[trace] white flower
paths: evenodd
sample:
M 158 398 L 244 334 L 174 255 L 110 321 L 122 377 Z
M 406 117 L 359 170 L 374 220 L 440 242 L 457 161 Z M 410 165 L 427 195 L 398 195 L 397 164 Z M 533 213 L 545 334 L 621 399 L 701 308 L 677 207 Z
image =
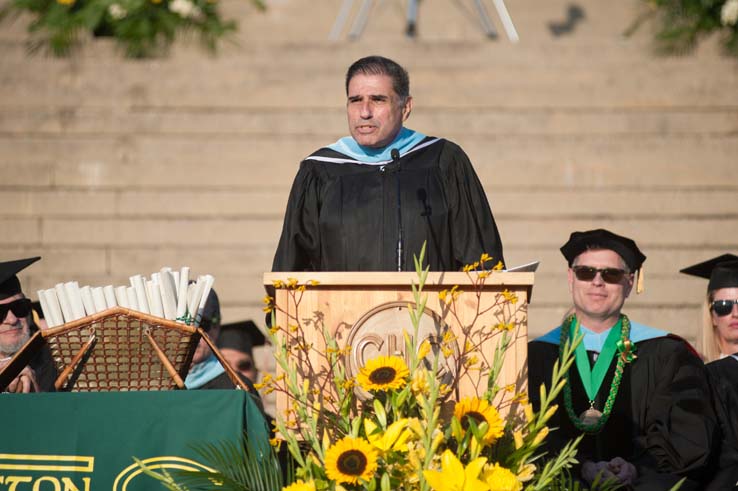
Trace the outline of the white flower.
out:
M 202 14 L 201 10 L 192 2 L 189 0 L 173 0 L 169 5 L 169 9 L 173 12 L 178 14 L 184 18 L 199 18 Z
M 738 22 L 738 0 L 727 0 L 723 5 L 721 11 L 721 21 L 724 26 L 729 26 L 736 25 L 736 22 Z
M 123 18 L 127 15 L 127 11 L 120 5 L 116 3 L 114 3 L 109 6 L 108 11 L 109 14 L 113 19 L 118 20 Z

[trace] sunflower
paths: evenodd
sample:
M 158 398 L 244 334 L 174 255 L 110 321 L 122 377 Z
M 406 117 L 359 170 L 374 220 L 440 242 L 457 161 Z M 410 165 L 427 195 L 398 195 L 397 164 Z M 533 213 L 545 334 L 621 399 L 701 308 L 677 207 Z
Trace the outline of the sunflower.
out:
M 312 480 L 305 482 L 301 480 L 297 480 L 296 482 L 286 487 L 282 488 L 282 491 L 315 491 L 315 485 Z
M 455 404 L 454 415 L 466 430 L 469 426 L 469 420 L 471 419 L 478 425 L 484 422 L 489 426 L 483 438 L 484 443 L 490 444 L 497 440 L 504 433 L 504 422 L 495 407 L 491 406 L 487 400 L 475 398 L 465 398 Z
M 327 450 L 325 458 L 325 467 L 327 477 L 339 483 L 357 484 L 361 480 L 370 480 L 377 468 L 377 453 L 370 443 L 360 438 L 345 437 L 337 442 Z
M 502 467 L 496 463 L 493 465 L 486 465 L 482 474 L 482 478 L 490 488 L 490 491 L 520 491 L 523 487 L 517 476 L 507 468 Z
M 397 356 L 380 356 L 367 362 L 361 369 L 357 377 L 357 381 L 364 390 L 371 391 L 384 391 L 401 388 L 406 382 L 406 380 L 409 375 L 409 370 L 403 359 Z

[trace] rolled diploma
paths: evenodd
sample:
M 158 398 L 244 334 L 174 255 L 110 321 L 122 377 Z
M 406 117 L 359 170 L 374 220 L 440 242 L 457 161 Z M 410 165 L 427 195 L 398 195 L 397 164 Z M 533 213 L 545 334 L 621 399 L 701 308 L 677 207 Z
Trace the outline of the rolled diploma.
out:
M 85 310 L 82 301 L 79 289 L 79 284 L 75 281 L 71 281 L 64 284 L 65 291 L 66 291 L 68 300 L 72 309 L 73 314 L 76 320 L 85 317 Z
M 175 288 L 175 300 L 179 297 L 177 297 L 179 290 L 180 276 L 180 272 L 178 271 L 171 271 L 170 274 L 172 275 L 173 281 Z M 176 301 L 175 303 L 175 311 L 176 309 Z
M 129 308 L 129 304 L 125 286 L 119 286 L 115 288 L 115 295 L 118 305 L 125 308 Z
M 154 282 L 153 280 L 148 280 L 146 284 L 147 291 L 149 295 L 151 311 L 151 314 L 157 317 L 163 318 L 164 316 L 161 296 L 160 289 L 158 282 Z
M 198 324 L 199 325 L 203 310 L 208 298 L 210 290 L 211 290 L 214 282 L 214 277 L 210 275 L 206 275 L 204 278 L 202 292 L 197 312 Z
M 144 313 L 149 314 L 151 313 L 149 308 L 147 296 L 146 287 L 143 279 L 141 275 L 135 275 L 130 278 L 131 284 L 135 290 L 138 308 L 137 310 Z
M 64 323 L 71 322 L 74 318 L 73 312 L 71 307 L 66 293 L 65 288 L 63 283 L 58 283 L 54 288 L 62 311 Z
M 46 321 L 48 327 L 53 327 L 55 326 L 50 308 L 46 299 L 45 290 L 38 290 L 37 294 L 41 307 L 43 314 L 43 316 Z
M 176 316 L 177 319 L 182 319 L 186 315 L 188 306 L 189 278 L 189 267 L 182 267 L 179 274 L 177 307 Z
M 136 291 L 134 287 L 126 287 L 126 291 L 129 307 L 131 310 L 139 311 Z
M 55 289 L 51 288 L 43 291 L 46 299 L 47 305 L 49 306 L 51 317 L 49 318 L 53 321 L 54 327 L 63 325 L 64 321 L 60 304 Z
M 204 286 L 205 281 L 199 278 L 194 285 L 191 296 L 188 293 L 188 311 L 191 317 L 195 319 L 195 325 L 199 325 L 199 321 L 200 320 L 196 319 L 198 312 L 198 308 L 202 294 Z
M 103 287 L 93 287 L 91 289 L 93 301 L 95 308 L 98 312 L 102 312 L 107 308 L 103 291 Z
M 108 285 L 103 288 L 103 292 L 105 299 L 107 308 L 113 308 L 118 306 L 116 299 L 114 287 L 112 285 Z
M 92 295 L 90 286 L 84 286 L 80 288 L 80 293 L 85 310 L 88 316 L 97 313 L 94 303 Z
M 160 282 L 159 284 L 164 313 L 164 317 L 170 320 L 174 320 L 176 316 L 176 310 L 177 304 L 175 283 L 171 272 L 167 272 L 162 270 L 160 274 Z

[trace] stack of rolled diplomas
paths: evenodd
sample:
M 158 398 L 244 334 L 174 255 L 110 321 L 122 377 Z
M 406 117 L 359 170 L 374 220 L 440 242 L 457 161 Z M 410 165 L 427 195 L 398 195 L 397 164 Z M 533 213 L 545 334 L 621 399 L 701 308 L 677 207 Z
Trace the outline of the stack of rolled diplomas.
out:
M 130 276 L 130 286 L 79 287 L 78 282 L 74 281 L 58 284 L 53 288 L 37 291 L 43 313 L 49 327 L 55 327 L 118 306 L 178 322 L 199 325 L 201 314 L 214 281 L 213 275 L 199 276 L 195 282 L 189 283 L 190 267 L 183 267 L 177 272 L 166 266 L 148 279 L 140 275 Z

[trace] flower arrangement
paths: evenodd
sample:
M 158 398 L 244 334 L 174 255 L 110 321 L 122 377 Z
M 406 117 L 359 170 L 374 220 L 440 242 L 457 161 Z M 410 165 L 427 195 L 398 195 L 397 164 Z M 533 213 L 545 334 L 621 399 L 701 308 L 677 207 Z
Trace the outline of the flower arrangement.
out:
M 566 384 L 565 375 L 573 361 L 573 351 L 581 336 L 565 343 L 561 359 L 553 367 L 551 388 L 540 386 L 540 411 L 534 411 L 525 392 L 515 392 L 515 386 L 500 386 L 497 382 L 506 353 L 519 326 L 517 295 L 506 290 L 496 293 L 490 305 L 482 304 L 481 290 L 486 279 L 502 266 L 488 267 L 492 260 L 484 254 L 479 261 L 465 268 L 477 297 L 476 315 L 463 328 L 460 335 L 419 340 L 418 333 L 428 296 L 423 291 L 428 271 L 421 269 L 423 250 L 415 261 L 418 283 L 413 285 L 409 329 L 404 333 L 405 357 L 389 354 L 367 360 L 354 377 L 348 376 L 343 359 L 351 350 L 351 345 L 341 346 L 324 326 L 320 311 L 304 318 L 299 308 L 305 290 L 318 284 L 312 280 L 301 284 L 295 278 L 276 282 L 275 287 L 288 290 L 291 306 L 275 306 L 273 297 L 265 297 L 265 312 L 272 312 L 273 324 L 270 334 L 280 375 L 267 377 L 256 387 L 265 392 L 275 391 L 290 401 L 288 409 L 276 419 L 272 452 L 257 453 L 244 444 L 239 454 L 230 443 L 222 451 L 211 446 L 200 453 L 216 471 L 158 474 L 142 465 L 144 472 L 160 480 L 169 490 L 182 491 L 212 488 L 214 482 L 223 490 L 306 491 L 412 491 L 501 491 L 586 489 L 572 479 L 568 471 L 575 462 L 579 439 L 570 442 L 557 456 L 542 455 L 541 447 L 550 431 L 546 423 L 558 409 L 553 403 Z M 444 377 L 442 365 L 450 360 L 464 371 L 486 371 L 489 376 L 486 387 L 479 396 L 467 396 L 454 401 L 455 383 Z M 454 316 L 463 292 L 456 287 L 437 293 L 448 314 Z M 287 449 L 291 457 L 284 480 L 276 479 L 276 448 Z M 490 359 L 473 359 L 475 344 L 495 339 L 498 345 Z M 483 313 L 491 309 L 499 318 L 498 324 L 486 327 L 474 325 Z M 322 332 L 321 344 L 307 339 L 304 331 L 308 325 Z M 284 326 L 274 325 L 275 309 L 288 313 L 289 323 Z M 615 490 L 614 484 L 596 479 L 590 490 Z M 359 388 L 370 395 L 366 398 L 357 397 Z M 263 472 L 264 478 L 255 480 L 254 473 Z
M 286 491 L 361 490 L 478 490 L 507 491 L 552 489 L 565 476 L 566 470 L 575 463 L 576 441 L 567 446 L 559 455 L 543 463 L 538 452 L 550 429 L 545 424 L 557 409 L 552 403 L 565 384 L 563 376 L 571 362 L 571 346 L 567 346 L 563 363 L 555 367 L 551 391 L 541 386 L 541 409 L 535 414 L 525 392 L 515 393 L 515 386 L 499 386 L 497 382 L 506 352 L 517 328 L 517 296 L 506 290 L 496 294 L 490 306 L 478 303 L 475 317 L 464 325 L 460 336 L 446 334 L 435 340 L 418 341 L 418 330 L 428 297 L 422 292 L 428 271 L 421 269 L 423 251 L 415 262 L 419 283 L 413 287 L 409 329 L 404 332 L 405 356 L 381 356 L 368 360 L 355 377 L 349 377 L 342 361 L 352 346 L 341 346 L 322 324 L 322 316 L 315 312 L 312 318 L 302 318 L 299 308 L 303 292 L 312 284 L 300 284 L 294 279 L 278 282 L 275 287 L 288 289 L 292 305 L 284 310 L 290 321 L 287 326 L 274 326 L 270 332 L 280 375 L 267 378 L 257 387 L 267 392 L 276 391 L 289 399 L 289 409 L 277 416 L 276 429 L 294 460 L 296 481 L 282 489 Z M 457 381 L 445 382 L 442 364 L 447 357 L 459 370 L 457 380 L 469 371 L 487 371 L 488 385 L 481 395 L 453 401 Z M 489 267 L 493 260 L 484 254 L 479 261 L 463 269 L 472 280 L 479 303 L 485 279 L 503 266 Z M 454 316 L 461 291 L 457 287 L 437 293 L 448 314 Z M 490 360 L 475 359 L 475 347 L 494 337 L 498 345 Z M 474 325 L 481 314 L 493 309 L 500 321 L 486 328 Z M 303 330 L 309 325 L 322 332 L 322 345 L 306 341 Z M 301 380 L 297 362 L 313 368 L 308 377 Z M 364 401 L 357 397 L 356 387 L 371 395 Z M 266 312 L 275 309 L 272 297 L 266 297 Z
M 217 0 L 10 0 L 0 11 L 0 19 L 12 14 L 29 13 L 34 17 L 27 29 L 32 36 L 30 43 L 31 52 L 46 48 L 56 56 L 67 55 L 80 45 L 84 39 L 93 36 L 112 36 L 127 57 L 138 58 L 162 55 L 178 36 L 187 33 L 198 33 L 202 45 L 211 51 L 215 51 L 219 38 L 236 30 L 236 22 L 222 19 L 219 12 Z M 251 0 L 262 10 L 265 6 L 262 0 Z
M 713 33 L 718 33 L 725 51 L 732 56 L 738 56 L 738 0 L 648 0 L 648 10 L 637 18 L 631 27 L 626 31 L 626 35 L 632 33 L 647 19 L 656 17 L 658 24 L 656 35 L 656 45 L 659 50 L 666 53 L 683 53 L 693 49 L 701 39 Z

